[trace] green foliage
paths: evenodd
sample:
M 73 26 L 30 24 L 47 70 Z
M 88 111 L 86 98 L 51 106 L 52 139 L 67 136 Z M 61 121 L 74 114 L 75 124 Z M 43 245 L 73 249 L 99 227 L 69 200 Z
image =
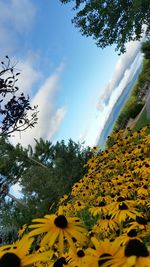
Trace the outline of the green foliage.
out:
M 5 197 L 9 191 L 9 188 L 13 185 L 18 182 L 21 174 L 24 169 L 24 162 L 20 160 L 21 161 L 18 161 L 18 157 L 20 152 L 22 151 L 20 149 L 17 145 L 16 148 L 12 147 L 14 146 L 10 144 L 6 138 L 2 137 L 0 139 L 0 156 L 1 154 L 0 161 L 0 206 L 4 199 Z
M 112 135 L 110 136 L 108 136 L 106 143 L 107 148 L 109 148 L 113 146 L 115 144 L 116 140 Z
M 142 109 L 144 105 L 143 101 L 142 103 L 138 103 L 134 106 L 132 107 L 131 112 L 131 116 L 130 117 L 134 119 L 135 117 L 136 119 L 136 117 L 140 112 Z
M 10 206 L 8 215 L 4 208 L 3 211 L 2 217 L 8 221 L 13 218 L 13 225 L 19 226 L 25 223 L 30 223 L 32 218 L 42 216 L 50 210 L 55 210 L 59 199 L 61 197 L 65 194 L 69 193 L 74 183 L 80 180 L 86 172 L 86 168 L 82 167 L 92 155 L 91 149 L 80 144 L 74 142 L 70 139 L 67 146 L 64 141 L 58 142 L 54 145 L 51 142 L 41 139 L 36 141 L 36 144 L 34 149 L 30 146 L 26 149 L 24 149 L 20 146 L 12 147 L 12 152 L 7 152 L 8 157 L 12 156 L 10 166 L 16 165 L 16 170 L 14 169 L 11 173 L 11 181 L 10 186 L 17 181 L 21 187 L 21 190 L 23 194 L 23 206 L 13 201 Z M 5 164 L 5 173 L 4 173 L 6 184 L 9 183 L 9 167 L 7 171 L 7 158 L 4 154 L 3 160 Z M 3 146 L 3 150 L 5 151 L 6 144 L 4 141 Z M 3 170 L 2 166 L 0 163 L 0 174 Z M 15 173 L 17 169 L 17 180 Z M 6 204 L 1 203 L 2 207 Z
M 146 59 L 150 59 L 150 40 L 149 40 L 145 42 L 144 42 L 141 49 L 144 54 L 144 56 Z
M 104 48 L 109 45 L 115 44 L 117 48 L 115 49 L 124 54 L 125 50 L 125 44 L 132 40 L 140 40 L 143 32 L 143 25 L 146 24 L 147 25 L 146 34 L 148 36 L 150 29 L 150 0 L 144 0 L 141 1 L 137 0 L 114 0 L 110 1 L 102 0 L 59 0 L 65 4 L 70 2 L 74 2 L 74 8 L 77 12 L 73 20 L 72 20 L 76 27 L 78 27 L 83 35 L 88 36 L 92 36 L 96 41 L 96 43 L 99 47 Z
M 133 132 L 136 131 L 140 130 L 141 128 L 149 124 L 150 124 L 150 119 L 147 119 L 147 116 L 146 109 L 145 107 L 140 117 L 136 123 L 134 129 L 133 127 Z

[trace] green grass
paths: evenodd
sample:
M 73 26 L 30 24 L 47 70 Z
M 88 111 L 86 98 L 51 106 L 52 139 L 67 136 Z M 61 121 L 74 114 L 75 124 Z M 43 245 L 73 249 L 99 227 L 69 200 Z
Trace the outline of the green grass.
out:
M 133 129 L 133 131 L 136 131 L 145 126 L 148 124 L 150 124 L 150 119 L 147 119 L 146 109 L 145 107 L 141 115 L 135 125 Z

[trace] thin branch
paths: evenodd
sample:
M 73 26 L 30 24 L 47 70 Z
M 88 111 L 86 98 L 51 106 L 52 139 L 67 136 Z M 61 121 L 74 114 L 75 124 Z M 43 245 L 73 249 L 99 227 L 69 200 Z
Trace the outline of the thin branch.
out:
M 39 162 L 36 160 L 32 158 L 30 158 L 28 159 L 39 165 L 42 167 L 46 168 L 44 169 L 50 169 L 48 167 L 44 165 L 40 162 Z

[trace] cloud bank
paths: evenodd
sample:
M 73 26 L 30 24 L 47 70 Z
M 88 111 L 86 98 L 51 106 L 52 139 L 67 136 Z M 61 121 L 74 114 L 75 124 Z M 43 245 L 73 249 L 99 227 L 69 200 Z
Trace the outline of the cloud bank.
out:
M 95 143 L 97 143 L 100 137 L 100 135 L 105 126 L 106 123 L 116 102 L 129 82 L 131 81 L 136 71 L 140 66 L 142 62 L 143 58 L 143 57 L 140 50 L 141 44 L 141 42 L 130 42 L 127 47 L 127 51 L 126 54 L 122 55 L 119 59 L 116 65 L 115 72 L 112 79 L 112 84 L 110 81 L 109 83 L 106 87 L 103 93 L 100 97 L 99 102 L 97 108 L 100 113 L 99 119 L 99 130 L 97 131 L 97 135 Z M 107 89 L 109 85 L 110 90 L 107 90 Z M 119 82 L 118 84 L 117 80 L 118 78 Z M 132 62 L 131 60 L 132 57 Z
M 38 121 L 37 125 L 33 128 L 32 129 L 28 129 L 20 134 L 19 133 L 15 133 L 11 138 L 11 142 L 13 142 L 13 144 L 21 143 L 25 147 L 29 145 L 29 144 L 34 146 L 35 142 L 34 143 L 34 139 L 44 138 L 42 139 L 52 140 L 54 136 L 58 130 L 64 118 L 66 111 L 65 107 L 57 107 L 57 99 L 59 88 L 59 81 L 61 73 L 63 70 L 63 66 L 61 65 L 54 71 L 55 72 L 45 79 L 43 83 L 36 92 L 34 96 L 31 100 L 31 106 L 38 105 Z M 27 82 L 28 87 L 28 91 L 32 87 L 33 83 L 41 76 L 41 73 L 36 72 L 34 68 L 30 65 L 28 69 L 34 74 Z M 23 87 L 24 85 L 24 80 L 23 78 L 21 82 L 20 80 L 20 86 L 22 82 Z M 28 66 L 29 62 L 24 65 Z M 22 86 L 19 87 L 22 88 Z
M 115 67 L 115 70 L 111 80 L 108 83 L 100 94 L 97 105 L 95 109 L 95 112 L 93 112 L 93 118 L 85 128 L 85 130 L 81 134 L 79 139 L 83 141 L 88 145 L 93 146 L 97 145 L 100 138 L 101 133 L 104 128 L 109 117 L 116 102 L 123 91 L 127 85 L 132 79 L 137 69 L 138 69 L 142 62 L 143 57 L 140 51 L 141 43 L 139 42 L 130 42 L 127 46 L 127 52 L 119 57 L 119 58 Z
M 119 57 L 118 61 L 115 67 L 114 73 L 112 79 L 111 79 L 103 90 L 99 97 L 99 100 L 97 105 L 97 109 L 102 111 L 108 104 L 112 95 L 113 91 L 116 89 L 127 74 L 128 70 L 130 73 L 130 68 L 132 64 L 136 58 L 140 50 L 141 44 L 142 43 L 137 41 L 135 42 L 131 42 L 127 44 L 127 52 Z

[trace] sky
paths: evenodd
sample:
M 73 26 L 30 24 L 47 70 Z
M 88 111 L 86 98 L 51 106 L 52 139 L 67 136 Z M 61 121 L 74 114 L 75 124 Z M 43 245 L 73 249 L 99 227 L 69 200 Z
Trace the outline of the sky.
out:
M 124 55 L 118 56 L 114 46 L 102 50 L 96 46 L 94 40 L 81 35 L 80 31 L 70 22 L 75 14 L 72 9 L 72 5 L 62 5 L 59 0 L 46 0 L 42 1 L 32 0 L 0 0 L 0 61 L 4 60 L 5 55 L 9 55 L 12 62 L 17 63 L 16 67 L 21 73 L 18 83 L 20 91 L 30 95 L 31 105 L 38 105 L 38 123 L 33 129 L 29 129 L 25 132 L 13 134 L 10 140 L 13 144 L 21 143 L 24 147 L 35 144 L 34 138 L 38 139 L 41 138 L 54 142 L 62 140 L 66 141 L 70 138 L 77 142 L 85 142 L 85 145 L 94 146 L 96 143 L 110 113 L 112 108 L 123 89 L 130 79 L 134 70 L 142 61 L 142 56 L 140 52 L 140 42 L 130 42 L 127 46 L 127 51 Z

